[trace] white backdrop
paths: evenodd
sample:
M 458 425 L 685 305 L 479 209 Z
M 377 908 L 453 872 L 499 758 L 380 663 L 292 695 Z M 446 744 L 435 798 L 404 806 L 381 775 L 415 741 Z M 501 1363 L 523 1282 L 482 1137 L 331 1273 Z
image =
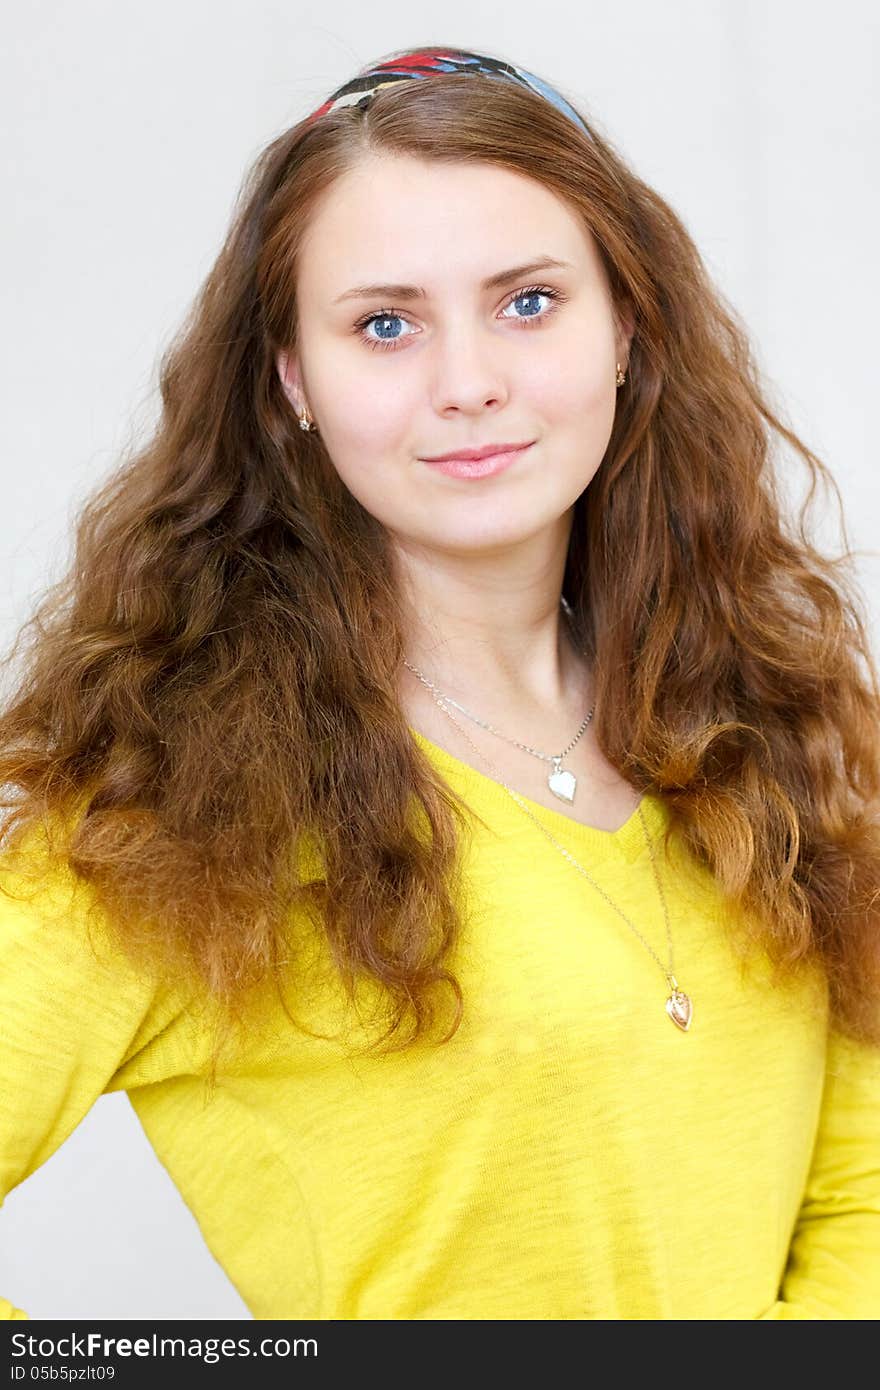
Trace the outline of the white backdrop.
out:
M 125 0 L 32 0 L 8 13 L 0 64 L 0 100 L 4 114 L 3 334 L 0 571 L 0 636 L 4 649 L 48 583 L 61 576 L 78 501 L 112 468 L 119 448 L 156 418 L 156 363 L 223 241 L 242 173 L 261 148 L 365 63 L 391 50 L 431 43 L 495 52 L 549 79 L 587 112 L 629 162 L 681 214 L 720 289 L 748 326 L 778 412 L 834 471 L 874 633 L 878 611 L 876 391 L 878 284 L 878 169 L 880 9 L 866 0 L 840 0 L 833 6 L 794 0 L 631 0 L 624 6 L 547 0 L 540 6 L 446 1 L 445 6 L 325 0 L 318 26 L 309 8 L 266 0 L 152 0 L 148 6 Z M 103 1097 L 61 1149 L 7 1200 L 0 1214 L 0 1292 L 35 1318 L 248 1318 L 245 1306 L 202 1242 L 198 1227 L 150 1148 L 124 1094 Z M 836 552 L 840 543 L 836 513 L 816 532 Z M 798 500 L 806 475 L 794 470 Z

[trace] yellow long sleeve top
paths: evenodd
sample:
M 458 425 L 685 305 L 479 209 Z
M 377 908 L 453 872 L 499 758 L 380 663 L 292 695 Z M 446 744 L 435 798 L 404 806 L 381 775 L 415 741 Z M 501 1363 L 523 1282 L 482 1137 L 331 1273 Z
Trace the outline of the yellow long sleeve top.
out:
M 191 990 L 139 973 L 93 931 L 91 945 L 75 910 L 48 927 L 38 904 L 0 897 L 0 1199 L 50 1157 L 103 1093 L 123 1090 L 216 1257 L 256 1319 L 873 1319 L 880 1315 L 880 1053 L 829 1030 L 825 986 L 815 976 L 781 990 L 761 966 L 743 971 L 719 922 L 716 886 L 675 836 L 670 858 L 657 857 L 673 934 L 676 976 L 695 1004 L 687 1034 L 669 1021 L 661 969 L 621 918 L 495 782 L 412 731 L 450 784 L 481 817 L 467 843 L 468 924 L 451 963 L 464 989 L 465 1017 L 451 1041 L 373 1057 L 350 1047 L 362 1038 L 316 932 L 308 988 L 288 995 L 291 1011 L 327 1038 L 296 1031 L 271 990 L 256 1004 L 247 1029 L 207 1095 L 208 1014 Z M 615 832 L 599 831 L 523 797 L 533 814 L 577 858 L 666 961 L 665 921 L 638 812 Z M 662 800 L 648 795 L 641 806 L 655 850 L 669 813 Z M 29 1314 L 0 1299 L 0 1316 L 25 1319 Z

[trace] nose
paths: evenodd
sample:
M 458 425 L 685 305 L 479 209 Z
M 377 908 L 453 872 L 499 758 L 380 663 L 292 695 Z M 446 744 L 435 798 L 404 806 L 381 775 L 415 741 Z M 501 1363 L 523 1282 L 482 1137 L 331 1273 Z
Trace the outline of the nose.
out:
M 440 332 L 432 345 L 432 386 L 435 408 L 440 415 L 455 412 L 474 413 L 490 408 L 497 409 L 506 403 L 509 392 L 502 344 L 489 327 L 471 321 L 467 323 L 460 322 Z

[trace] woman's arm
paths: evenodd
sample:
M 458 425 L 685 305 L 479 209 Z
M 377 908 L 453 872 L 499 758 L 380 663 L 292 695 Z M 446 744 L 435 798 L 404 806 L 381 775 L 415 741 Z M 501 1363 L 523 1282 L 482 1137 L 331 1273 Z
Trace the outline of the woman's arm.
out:
M 0 1200 L 41 1166 L 65 1141 L 103 1093 L 151 1080 L 174 1067 L 174 1050 L 184 1053 L 182 1031 L 169 1026 L 181 1015 L 181 998 L 155 986 L 145 971 L 135 970 L 93 920 L 86 924 L 81 890 L 74 901 L 69 878 L 58 871 L 47 877 L 36 896 L 30 883 L 27 899 L 15 900 L 0 892 Z M 0 1296 L 0 1320 L 27 1319 L 29 1314 Z M 20 895 L 21 881 L 0 862 L 0 886 Z M 161 1048 L 150 1047 L 162 1035 Z
M 761 1316 L 764 1320 L 873 1319 L 880 1317 L 880 1051 L 832 1032 L 829 1042 L 826 1076 L 819 1126 L 807 1185 L 790 1246 L 789 1257 L 777 1302 Z

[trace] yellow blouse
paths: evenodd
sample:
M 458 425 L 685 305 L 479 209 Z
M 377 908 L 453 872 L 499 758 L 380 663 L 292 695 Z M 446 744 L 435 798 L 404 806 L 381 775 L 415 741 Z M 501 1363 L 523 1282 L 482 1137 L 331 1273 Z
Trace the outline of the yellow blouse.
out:
M 31 903 L 0 896 L 0 1199 L 50 1157 L 103 1093 L 125 1090 L 150 1142 L 198 1223 L 205 1241 L 256 1319 L 872 1319 L 880 1315 L 880 1053 L 829 1031 L 825 983 L 812 973 L 795 987 L 770 987 L 768 966 L 742 968 L 719 924 L 716 886 L 675 837 L 670 859 L 657 858 L 670 918 L 678 983 L 693 998 L 693 1022 L 686 1034 L 669 1021 L 663 972 L 627 925 L 494 781 L 413 732 L 436 766 L 479 815 L 465 848 L 468 920 L 451 964 L 464 991 L 465 1016 L 453 1040 L 384 1056 L 357 1054 L 368 1024 L 345 1001 L 320 934 L 314 932 L 287 1003 L 321 1038 L 294 1030 L 271 989 L 256 998 L 248 1031 L 222 1063 L 215 1089 L 205 1086 L 212 1009 L 192 987 L 138 973 L 94 931 L 90 948 L 81 917 L 80 888 L 55 870 Z M 664 917 L 638 812 L 616 832 L 599 831 L 523 797 L 537 819 L 579 860 L 666 962 Z M 669 813 L 662 801 L 648 795 L 640 808 L 656 847 Z M 40 918 L 42 897 L 71 908 L 52 925 Z M 0 1318 L 29 1315 L 0 1298 Z

